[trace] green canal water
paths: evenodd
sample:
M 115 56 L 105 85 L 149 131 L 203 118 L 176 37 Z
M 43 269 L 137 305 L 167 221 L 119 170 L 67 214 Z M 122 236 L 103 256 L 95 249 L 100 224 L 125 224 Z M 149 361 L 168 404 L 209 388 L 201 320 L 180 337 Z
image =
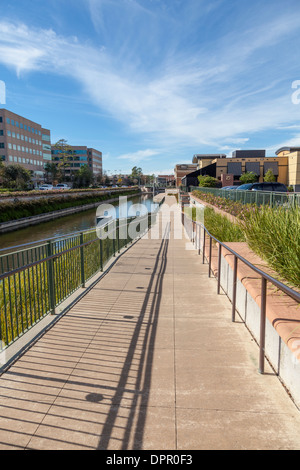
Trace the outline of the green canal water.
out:
M 39 241 L 55 237 L 59 237 L 73 233 L 90 229 L 96 226 L 96 208 L 74 214 L 18 230 L 0 235 L 0 249 L 4 249 L 16 246 Z M 129 215 L 134 215 L 135 209 L 138 208 L 137 204 L 142 204 L 149 213 L 158 205 L 153 202 L 153 197 L 149 195 L 142 195 L 129 198 L 120 205 L 118 201 L 111 204 L 115 207 L 107 211 L 107 215 L 119 218 L 120 213 L 123 217 L 129 210 Z

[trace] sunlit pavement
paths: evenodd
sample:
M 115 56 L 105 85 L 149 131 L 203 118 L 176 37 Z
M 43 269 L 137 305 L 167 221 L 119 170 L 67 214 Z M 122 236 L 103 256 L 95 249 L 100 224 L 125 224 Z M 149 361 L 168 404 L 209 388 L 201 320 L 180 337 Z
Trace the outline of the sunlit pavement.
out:
M 182 228 L 178 217 L 170 218 L 161 214 L 163 221 L 161 233 L 171 236 L 153 238 L 150 233 L 136 243 L 118 259 L 106 276 L 93 288 L 9 369 L 0 379 L 1 408 L 0 415 L 0 449 L 125 450 L 264 449 L 298 449 L 300 445 L 300 414 L 274 373 L 266 366 L 266 373 L 262 376 L 258 371 L 258 348 L 242 322 L 231 323 L 231 305 L 225 294 L 217 295 L 217 281 L 207 276 L 207 266 L 185 238 L 180 238 Z M 175 198 L 167 195 L 165 204 L 174 204 Z

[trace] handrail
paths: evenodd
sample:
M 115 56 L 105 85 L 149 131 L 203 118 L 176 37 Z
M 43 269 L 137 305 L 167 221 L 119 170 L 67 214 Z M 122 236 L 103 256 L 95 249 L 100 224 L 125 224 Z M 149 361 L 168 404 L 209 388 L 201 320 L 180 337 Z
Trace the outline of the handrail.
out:
M 45 245 L 50 241 L 55 240 L 57 241 L 81 234 L 82 232 L 87 233 L 93 231 L 94 229 L 98 227 L 96 226 L 89 229 L 82 231 L 71 232 L 65 235 L 57 236 L 39 240 L 37 241 L 28 242 L 24 244 L 19 245 L 15 245 L 10 247 L 0 249 L 0 257 L 2 252 L 6 255 L 11 254 L 16 254 L 16 250 L 10 253 L 4 253 L 10 250 L 14 250 L 20 248 L 24 248 L 25 250 L 27 246 L 29 250 L 32 246 L 39 247 Z M 159 208 L 164 201 L 165 197 L 159 202 L 157 202 L 158 208 Z
M 216 238 L 209 232 L 203 223 L 189 219 L 193 226 L 192 230 L 193 230 L 192 236 L 189 235 L 191 240 L 200 247 L 200 231 L 202 227 L 203 231 L 203 245 L 202 249 L 203 261 L 203 265 L 205 258 L 205 247 L 206 243 L 205 238 L 206 233 L 209 237 L 209 277 L 211 272 L 212 239 L 219 245 L 218 254 L 217 288 L 217 293 L 220 294 L 221 268 L 221 263 L 222 247 L 234 255 L 233 285 L 232 300 L 232 321 L 235 321 L 236 304 L 237 270 L 238 260 L 244 263 L 255 272 L 261 276 L 261 302 L 260 309 L 261 313 L 260 322 L 260 341 L 259 346 L 260 350 L 259 359 L 259 373 L 264 374 L 265 340 L 266 308 L 267 298 L 267 282 L 270 282 L 290 297 L 300 303 L 300 293 L 289 287 L 255 266 L 230 247 Z M 182 223 L 186 226 L 184 223 L 184 218 L 187 217 L 184 211 L 184 204 L 181 204 L 181 209 Z M 199 234 L 199 238 L 197 241 L 197 229 L 195 232 L 195 227 L 200 227 Z M 200 249 L 198 247 L 198 253 L 200 254 Z M 194 235 L 196 232 L 196 238 Z
M 45 315 L 49 313 L 55 314 L 56 307 L 80 287 L 85 287 L 85 283 L 99 271 L 103 272 L 108 261 L 130 243 L 144 235 L 155 220 L 162 202 L 156 206 L 155 211 L 144 214 L 139 217 L 129 217 L 109 220 L 88 230 L 79 232 L 81 238 L 68 236 L 62 244 L 57 245 L 54 243 L 62 239 L 56 237 L 49 239 L 46 248 L 38 247 L 37 256 L 34 255 L 36 246 L 30 257 L 18 257 L 22 251 L 12 252 L 6 256 L 13 257 L 17 252 L 17 261 L 10 257 L 7 263 L 8 270 L 0 272 L 1 315 L 0 332 L 1 343 L 6 347 L 13 342 Z M 130 236 L 128 228 L 134 219 L 139 223 L 145 222 L 145 226 L 141 225 L 141 232 Z M 120 230 L 127 226 L 125 239 L 121 234 Z M 105 233 L 105 238 L 97 233 L 99 229 Z M 29 253 L 29 249 L 23 251 Z

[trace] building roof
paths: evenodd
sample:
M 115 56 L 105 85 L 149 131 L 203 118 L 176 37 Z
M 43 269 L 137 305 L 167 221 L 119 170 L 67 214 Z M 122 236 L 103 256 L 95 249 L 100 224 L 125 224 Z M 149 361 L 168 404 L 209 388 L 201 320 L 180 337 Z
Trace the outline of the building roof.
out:
M 199 159 L 209 159 L 222 158 L 226 158 L 226 155 L 224 154 L 194 154 L 193 159 L 193 163 L 197 163 Z
M 284 151 L 288 151 L 291 152 L 296 151 L 300 151 L 300 147 L 282 147 L 275 152 L 277 156 L 280 152 Z

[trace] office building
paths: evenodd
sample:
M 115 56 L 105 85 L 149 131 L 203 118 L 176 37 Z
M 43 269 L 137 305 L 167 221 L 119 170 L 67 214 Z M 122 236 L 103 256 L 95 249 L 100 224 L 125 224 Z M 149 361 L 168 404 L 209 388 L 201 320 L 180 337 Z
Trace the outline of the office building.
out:
M 12 164 L 19 164 L 28 170 L 31 170 L 33 174 L 33 182 L 37 183 L 43 181 L 44 173 L 44 164 L 51 160 L 51 135 L 50 130 L 44 128 L 39 124 L 29 119 L 2 108 L 0 111 L 0 159 L 5 165 Z
M 84 146 L 73 146 L 67 144 L 65 152 L 53 145 L 51 146 L 52 161 L 58 164 L 62 163 L 61 170 L 67 181 L 72 181 L 72 178 L 77 171 L 85 165 L 87 165 L 92 171 L 95 176 L 102 176 L 102 154 L 100 151 Z

